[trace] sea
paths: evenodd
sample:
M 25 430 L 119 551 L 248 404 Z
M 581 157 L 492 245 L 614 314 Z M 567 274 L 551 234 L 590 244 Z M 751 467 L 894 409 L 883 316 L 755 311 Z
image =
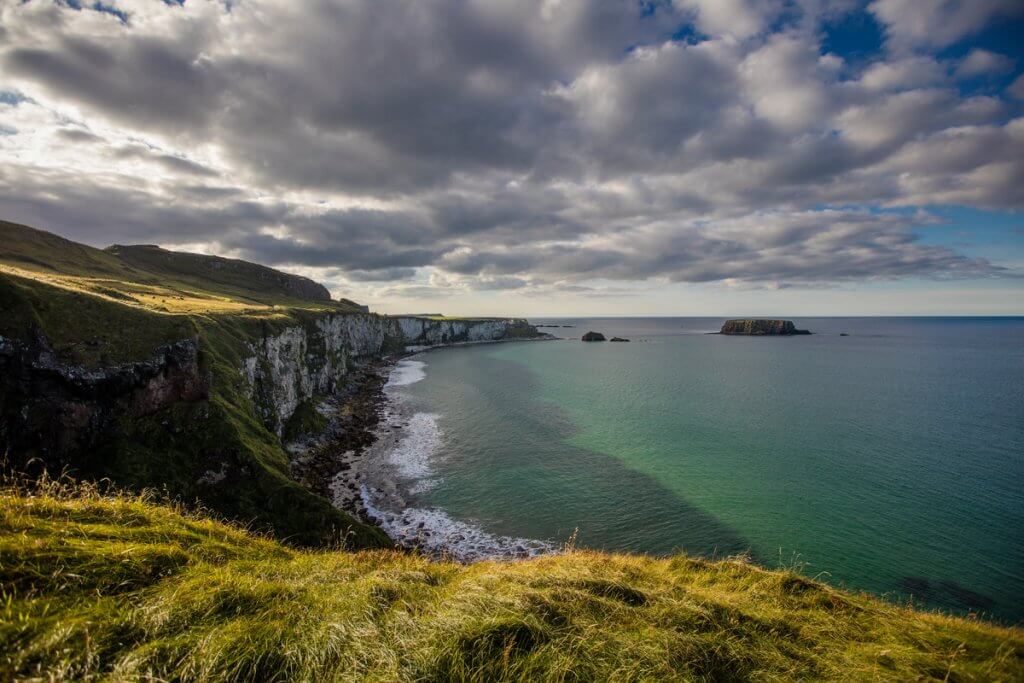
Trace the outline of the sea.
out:
M 561 340 L 438 348 L 401 361 L 386 388 L 404 432 L 390 448 L 401 507 L 367 497 L 392 524 L 389 533 L 427 533 L 436 547 L 456 558 L 523 557 L 573 546 L 665 556 L 680 552 L 714 559 L 742 555 L 766 567 L 787 567 L 831 584 L 954 613 L 975 613 L 1007 623 L 1024 622 L 1024 318 L 791 318 L 813 335 L 789 337 L 735 337 L 715 334 L 723 318 L 531 318 Z M 630 339 L 629 343 L 582 343 L 579 336 L 590 330 Z

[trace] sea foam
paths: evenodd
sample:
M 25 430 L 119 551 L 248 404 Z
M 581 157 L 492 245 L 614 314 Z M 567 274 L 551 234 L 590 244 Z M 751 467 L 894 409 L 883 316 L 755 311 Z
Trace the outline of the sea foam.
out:
M 414 481 L 410 488 L 410 493 L 418 493 L 433 487 L 438 481 L 430 479 L 432 474 L 431 461 L 441 446 L 441 431 L 437 422 L 437 415 L 422 412 L 413 414 L 405 428 L 405 434 L 390 451 L 388 459 L 397 475 L 405 479 Z
M 484 530 L 473 520 L 457 520 L 440 508 L 406 506 L 406 496 L 424 493 L 441 482 L 435 475 L 432 463 L 443 446 L 443 433 L 439 426 L 437 414 L 426 412 L 408 413 L 405 397 L 394 389 L 412 384 L 425 378 L 426 362 L 405 358 L 392 369 L 384 389 L 395 402 L 381 413 L 382 423 L 378 432 L 385 455 L 381 455 L 384 468 L 359 487 L 360 497 L 369 517 L 374 521 L 395 541 L 404 547 L 414 547 L 434 557 L 444 557 L 463 562 L 494 558 L 514 559 L 557 552 L 557 546 L 545 541 L 494 534 Z
M 387 382 L 385 388 L 405 386 L 418 382 L 425 378 L 425 371 L 426 363 L 418 360 L 405 359 L 398 362 L 391 371 Z
M 398 511 L 390 511 L 378 508 L 375 504 L 373 493 L 364 485 L 361 489 L 361 497 L 368 514 L 392 539 L 406 547 L 415 547 L 436 558 L 447 558 L 462 562 L 471 562 L 486 559 L 506 559 L 527 558 L 557 552 L 558 548 L 552 543 L 539 540 L 493 534 L 488 532 L 471 522 L 455 519 L 442 509 L 409 507 Z

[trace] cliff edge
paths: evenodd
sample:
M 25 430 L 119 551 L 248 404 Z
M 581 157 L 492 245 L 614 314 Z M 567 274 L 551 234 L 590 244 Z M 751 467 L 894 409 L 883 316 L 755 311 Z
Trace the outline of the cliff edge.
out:
M 289 458 L 281 438 L 293 422 L 314 413 L 322 399 L 346 386 L 355 369 L 409 347 L 542 336 L 527 321 L 518 319 L 459 319 L 379 316 L 348 300 L 332 300 L 326 289 L 310 280 L 242 261 L 168 251 L 152 246 L 94 249 L 30 227 L 0 221 L 0 386 L 0 453 L 5 453 L 9 470 L 69 472 L 81 478 L 106 479 L 129 489 L 155 488 L 187 502 L 198 501 L 221 516 L 253 525 L 299 545 L 347 544 L 351 547 L 390 546 L 381 530 L 361 524 L 292 480 Z

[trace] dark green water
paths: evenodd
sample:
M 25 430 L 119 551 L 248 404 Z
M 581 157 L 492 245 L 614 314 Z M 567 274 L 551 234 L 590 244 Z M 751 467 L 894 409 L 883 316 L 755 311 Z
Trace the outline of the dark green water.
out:
M 587 344 L 569 341 L 493 345 L 432 351 L 424 355 L 426 378 L 401 389 L 415 410 L 436 414 L 441 436 L 431 464 L 439 483 L 412 500 L 412 505 L 440 508 L 456 519 L 471 520 L 490 533 L 563 541 L 578 527 L 578 545 L 661 554 L 682 550 L 703 556 L 748 552 L 763 565 L 793 565 L 834 584 L 915 599 L 933 606 L 960 611 L 979 610 L 1011 623 L 1024 619 L 1024 319 L 800 319 L 795 322 L 820 334 L 794 338 L 743 338 L 701 334 L 720 325 L 721 319 L 659 319 L 557 320 L 576 327 L 553 332 L 576 338 L 589 329 L 632 338 L 629 344 Z

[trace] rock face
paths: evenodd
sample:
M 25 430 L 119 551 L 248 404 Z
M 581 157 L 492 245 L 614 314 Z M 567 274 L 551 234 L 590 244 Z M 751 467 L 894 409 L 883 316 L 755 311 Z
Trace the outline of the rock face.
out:
M 727 320 L 722 327 L 720 333 L 726 335 L 767 336 L 786 336 L 811 334 L 810 330 L 798 330 L 792 321 L 787 320 L 755 319 L 742 319 L 740 320 Z
M 200 366 L 197 340 L 188 339 L 160 347 L 152 358 L 91 371 L 58 362 L 44 338 L 28 342 L 0 337 L 0 442 L 13 453 L 29 452 L 59 456 L 89 450 L 119 419 L 149 415 L 180 402 L 193 403 L 209 398 L 211 378 Z
M 302 402 L 317 396 L 331 393 L 344 381 L 354 365 L 406 347 L 427 347 L 447 344 L 537 338 L 544 336 L 524 319 L 444 320 L 414 317 L 388 317 L 369 314 L 338 314 L 323 317 L 311 325 L 289 327 L 278 333 L 265 336 L 250 346 L 250 355 L 244 359 L 241 371 L 249 396 L 254 402 L 265 425 L 280 435 L 286 423 Z
M 584 342 L 600 342 L 607 341 L 603 334 L 593 331 L 589 331 L 580 338 Z
M 53 454 L 57 464 L 77 453 L 88 452 L 122 420 L 154 414 L 176 404 L 204 402 L 210 398 L 212 375 L 202 362 L 202 346 L 198 339 L 186 339 L 160 347 L 151 359 L 90 369 L 60 362 L 45 338 L 18 340 L 0 337 L 0 448 L 20 453 Z M 442 344 L 545 336 L 524 320 L 435 320 L 415 318 L 398 318 L 358 313 L 325 315 L 307 323 L 269 332 L 249 342 L 238 371 L 243 393 L 251 400 L 258 417 L 266 427 L 280 436 L 289 419 L 303 402 L 336 391 L 356 365 L 411 346 L 434 346 Z

